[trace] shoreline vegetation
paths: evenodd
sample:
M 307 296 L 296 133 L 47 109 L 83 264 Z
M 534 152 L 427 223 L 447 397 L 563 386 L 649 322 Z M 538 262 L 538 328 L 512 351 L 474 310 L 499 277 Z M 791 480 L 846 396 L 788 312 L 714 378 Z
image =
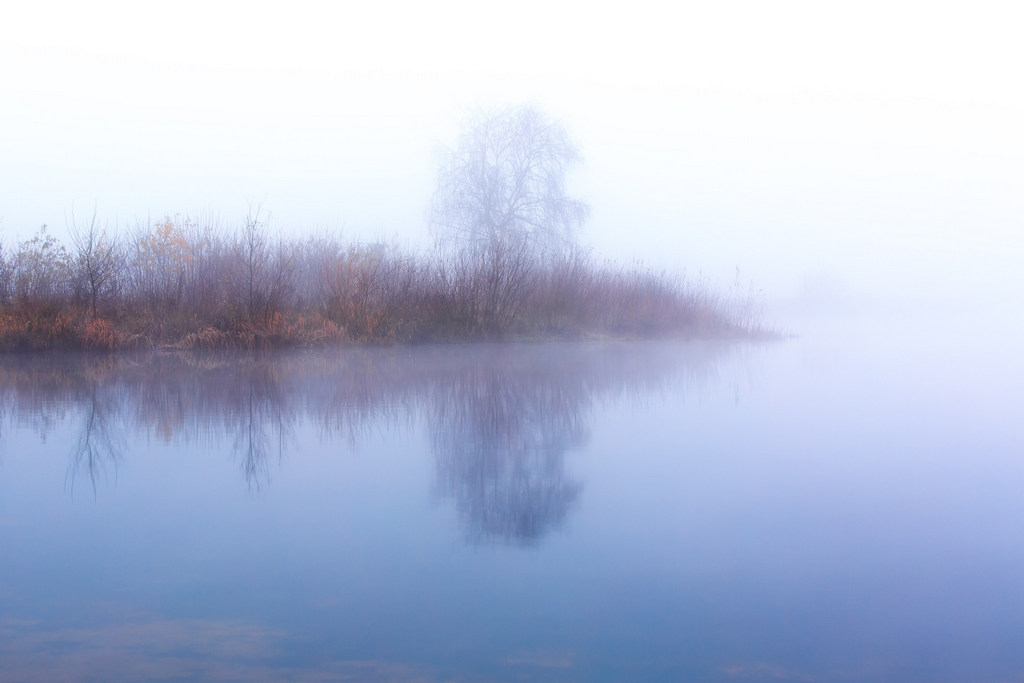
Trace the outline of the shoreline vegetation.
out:
M 185 216 L 173 216 L 119 235 L 98 228 L 95 218 L 83 227 L 69 221 L 70 244 L 59 242 L 44 226 L 35 235 L 12 246 L 0 242 L 0 352 L 65 350 L 176 349 L 261 349 L 317 346 L 510 340 L 674 337 L 699 338 L 740 338 L 760 335 L 751 301 L 729 301 L 712 291 L 707 283 L 634 264 L 626 266 L 596 259 L 589 250 L 575 246 L 554 254 L 536 249 L 526 240 L 493 240 L 486 249 L 438 248 L 418 252 L 387 243 L 353 243 L 331 234 L 300 238 L 272 236 L 269 221 L 253 210 L 240 229 L 231 231 Z
M 428 220 L 435 247 L 417 252 L 387 242 L 353 243 L 331 234 L 303 238 L 275 235 L 260 206 L 251 206 L 242 227 L 228 231 L 211 222 L 178 215 L 120 233 L 98 227 L 95 214 L 87 224 L 68 218 L 69 245 L 59 242 L 42 227 L 34 236 L 11 247 L 0 243 L 0 351 L 140 349 L 259 349 L 304 346 L 510 340 L 681 337 L 758 337 L 753 298 L 725 300 L 705 282 L 637 265 L 598 260 L 575 240 L 589 210 L 585 203 L 566 194 L 565 175 L 581 156 L 565 128 L 530 105 L 473 113 L 455 147 L 443 151 Z

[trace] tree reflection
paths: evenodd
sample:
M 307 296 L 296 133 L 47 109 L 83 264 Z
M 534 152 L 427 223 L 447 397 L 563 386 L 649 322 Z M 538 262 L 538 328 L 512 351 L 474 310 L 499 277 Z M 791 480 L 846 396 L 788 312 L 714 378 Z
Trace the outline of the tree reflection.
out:
M 91 379 L 88 393 L 84 403 L 84 410 L 76 444 L 72 453 L 66 477 L 72 496 L 76 481 L 83 472 L 87 475 L 95 498 L 97 494 L 97 484 L 100 478 L 106 478 L 109 468 L 115 471 L 123 458 L 124 442 L 116 423 L 119 403 L 114 396 L 104 390 L 99 381 Z
M 238 463 L 247 486 L 255 492 L 264 489 L 270 482 L 270 461 L 274 455 L 279 462 L 294 431 L 300 392 L 291 380 L 290 366 L 281 358 L 260 357 L 243 354 L 184 354 L 163 354 L 139 367 L 142 374 L 125 383 L 126 392 L 134 394 L 132 402 L 138 409 L 138 427 L 166 442 L 203 443 L 213 450 L 224 450 L 224 444 L 230 442 L 227 450 Z
M 564 457 L 568 449 L 584 445 L 589 435 L 581 415 L 588 400 L 561 375 L 542 372 L 536 375 L 528 372 L 498 354 L 475 359 L 468 368 L 451 376 L 433 401 L 432 442 L 437 464 L 437 477 L 441 494 L 453 498 L 468 541 L 475 543 L 492 540 L 532 546 L 548 532 L 559 527 L 579 496 L 582 487 L 566 473 Z M 548 381 L 538 382 L 538 376 L 546 376 Z
M 234 452 L 240 460 L 244 477 L 251 490 L 259 490 L 269 484 L 269 454 L 276 450 L 279 461 L 283 455 L 285 443 L 293 432 L 295 415 L 292 409 L 293 403 L 283 394 L 281 383 L 272 366 L 260 365 L 246 375 L 241 388 L 243 394 L 241 410 L 237 412 L 236 433 L 234 441 Z
M 668 344 L 502 344 L 278 353 L 265 356 L 153 352 L 103 357 L 80 355 L 34 357 L 19 363 L 0 357 L 0 394 L 4 399 L 2 422 L 28 422 L 44 436 L 71 414 L 81 417 L 66 476 L 71 489 L 85 476 L 94 490 L 132 451 L 153 440 L 221 453 L 238 461 L 243 481 L 254 492 L 269 486 L 274 457 L 280 464 L 301 423 L 320 436 L 324 449 L 346 440 L 354 451 L 368 435 L 406 429 L 422 421 L 427 425 L 439 497 L 453 503 L 468 542 L 532 545 L 565 524 L 584 487 L 568 470 L 565 454 L 588 443 L 592 409 L 597 404 L 641 401 L 672 385 L 688 391 L 704 383 L 729 347 Z

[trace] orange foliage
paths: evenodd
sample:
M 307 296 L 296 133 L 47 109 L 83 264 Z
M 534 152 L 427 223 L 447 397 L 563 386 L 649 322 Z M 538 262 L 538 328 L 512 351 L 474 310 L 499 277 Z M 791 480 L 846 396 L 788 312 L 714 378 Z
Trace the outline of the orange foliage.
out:
M 124 333 L 115 329 L 108 320 L 97 318 L 93 318 L 86 323 L 82 335 L 82 344 L 86 349 L 101 350 L 112 350 L 122 347 L 125 337 Z
M 189 244 L 181 228 L 177 227 L 171 217 L 166 217 L 154 225 L 152 232 L 142 238 L 141 245 L 150 257 L 159 261 L 186 264 L 192 261 Z

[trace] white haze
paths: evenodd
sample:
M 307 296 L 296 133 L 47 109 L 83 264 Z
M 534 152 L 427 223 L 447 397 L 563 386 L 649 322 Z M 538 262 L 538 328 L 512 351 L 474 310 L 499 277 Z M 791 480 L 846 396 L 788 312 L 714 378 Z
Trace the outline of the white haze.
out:
M 262 201 L 281 230 L 303 234 L 329 226 L 357 239 L 395 238 L 411 246 L 428 244 L 424 215 L 433 189 L 437 146 L 453 143 L 468 107 L 531 103 L 564 122 L 581 146 L 585 158 L 571 185 L 593 208 L 581 239 L 603 256 L 702 273 L 718 284 L 753 281 L 771 299 L 855 296 L 898 301 L 1021 301 L 1024 203 L 1024 91 L 1019 80 L 1024 51 L 1015 5 L 912 3 L 628 3 L 602 10 L 593 3 L 41 3 L 6 6 L 0 26 L 0 239 L 7 247 L 47 223 L 60 233 L 70 212 L 85 218 L 96 208 L 101 220 L 124 227 L 175 212 L 217 214 L 228 227 L 242 221 L 250 201 Z

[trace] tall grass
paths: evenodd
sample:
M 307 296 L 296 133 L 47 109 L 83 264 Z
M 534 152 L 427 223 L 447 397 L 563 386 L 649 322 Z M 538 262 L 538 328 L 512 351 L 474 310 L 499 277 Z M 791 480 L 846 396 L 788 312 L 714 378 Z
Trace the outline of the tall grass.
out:
M 0 244 L 0 350 L 113 349 L 170 346 L 182 348 L 248 348 L 340 344 L 563 337 L 721 336 L 743 334 L 751 324 L 701 282 L 644 267 L 596 261 L 589 251 L 578 247 L 556 257 L 534 254 L 524 243 L 498 242 L 485 249 L 407 250 L 393 244 L 345 242 L 336 234 L 294 239 L 271 234 L 267 221 L 256 212 L 237 230 L 226 230 L 211 222 L 175 215 L 116 235 L 90 225 L 72 228 L 72 244 L 64 245 L 42 228 L 35 236 L 12 245 Z

